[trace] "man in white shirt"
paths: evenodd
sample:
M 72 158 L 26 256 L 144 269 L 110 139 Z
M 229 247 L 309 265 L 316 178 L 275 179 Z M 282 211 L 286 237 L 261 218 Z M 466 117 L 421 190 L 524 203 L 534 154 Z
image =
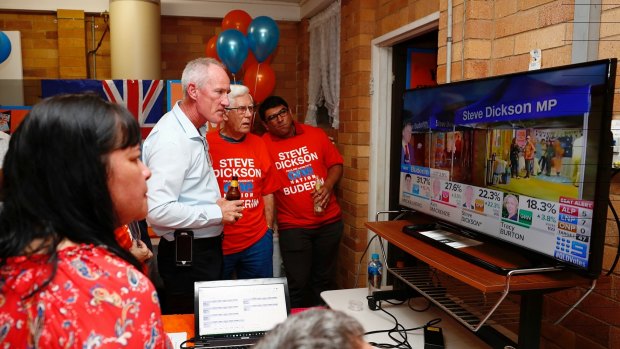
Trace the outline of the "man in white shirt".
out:
M 158 269 L 165 286 L 163 299 L 165 313 L 193 313 L 194 281 L 220 280 L 223 266 L 222 245 L 223 224 L 235 223 L 242 215 L 242 200 L 227 201 L 221 197 L 217 181 L 213 169 L 205 136 L 207 122 L 219 123 L 229 103 L 227 94 L 230 90 L 230 81 L 223 65 L 214 59 L 200 58 L 187 63 L 182 75 L 183 99 L 162 117 L 143 144 L 143 160 L 153 173 L 148 181 L 148 211 L 147 219 L 156 234 L 162 237 L 158 249 Z M 177 234 L 190 235 L 191 246 L 182 242 L 183 238 L 176 238 Z M 184 257 L 182 264 L 179 260 L 179 255 L 190 255 L 190 260 Z

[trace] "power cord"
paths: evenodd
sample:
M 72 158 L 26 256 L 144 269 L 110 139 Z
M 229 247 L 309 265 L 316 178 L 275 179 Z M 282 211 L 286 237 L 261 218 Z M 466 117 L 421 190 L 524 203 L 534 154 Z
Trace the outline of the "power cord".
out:
M 427 302 L 426 306 L 425 307 L 421 309 L 418 309 L 414 308 L 411 304 L 411 300 L 413 299 L 409 299 L 407 302 L 408 307 L 412 310 L 416 312 L 424 312 L 428 310 L 431 306 L 432 304 L 430 300 L 424 297 L 424 298 Z
M 371 244 L 374 239 L 378 238 L 378 235 L 375 234 L 368 242 L 365 249 L 358 262 L 357 269 L 355 275 L 354 289 L 355 288 L 357 288 L 358 284 L 358 278 L 359 280 L 361 266 L 365 256 Z
M 615 257 L 613 262 L 609 270 L 604 276 L 608 276 L 612 274 L 620 258 L 620 242 L 617 246 L 617 249 Z M 608 205 L 614 217 L 617 227 L 617 228 L 620 233 L 620 220 L 618 215 L 611 201 L 611 200 L 608 199 Z M 620 171 L 619 169 L 614 169 L 614 170 L 610 178 L 610 183 L 612 182 L 611 181 Z
M 108 21 L 109 15 L 106 10 L 106 12 L 102 13 L 102 17 L 104 22 L 106 26 L 104 31 L 98 42 L 97 47 L 87 52 L 88 59 L 89 57 L 90 59 L 90 55 L 95 55 L 98 51 L 99 50 L 106 35 L 109 31 L 109 25 Z M 91 72 L 90 71 L 90 61 L 91 60 L 87 59 L 87 71 L 90 79 Z M 93 35 L 93 40 L 95 40 L 94 36 Z
M 354 288 L 357 288 L 359 276 L 360 276 L 360 272 L 361 266 L 365 256 L 369 249 L 372 242 L 375 238 L 379 238 L 379 242 L 381 250 L 383 257 L 384 266 L 387 268 L 386 254 L 382 239 L 378 235 L 374 234 L 372 238 L 368 242 L 358 262 L 357 269 L 355 275 Z M 376 214 L 375 221 L 379 221 L 379 214 L 399 213 L 394 219 L 398 219 L 409 213 L 413 213 L 416 211 L 412 210 L 404 209 L 406 210 L 393 211 L 395 210 L 385 211 L 378 211 Z
M 187 343 L 195 343 L 196 341 L 196 337 L 192 337 L 192 338 L 186 340 L 182 342 L 179 346 L 179 348 L 183 349 L 194 348 L 196 347 L 183 346 Z
M 367 332 L 363 335 L 368 335 L 380 333 L 387 333 L 390 338 L 396 343 L 396 344 L 369 342 L 370 345 L 379 348 L 413 349 L 408 342 L 407 332 L 423 329 L 426 327 L 434 325 L 442 321 L 439 317 L 431 320 L 424 325 L 411 328 L 406 328 L 401 324 L 399 323 L 397 318 L 381 306 L 381 301 L 377 301 L 377 305 L 378 309 L 385 313 L 393 319 L 395 323 L 394 327 L 389 329 L 372 331 Z M 371 296 L 366 297 L 370 298 Z

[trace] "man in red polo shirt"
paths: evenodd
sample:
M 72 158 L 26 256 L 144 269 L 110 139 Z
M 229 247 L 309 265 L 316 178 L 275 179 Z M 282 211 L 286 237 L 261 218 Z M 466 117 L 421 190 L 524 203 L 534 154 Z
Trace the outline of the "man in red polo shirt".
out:
M 320 292 L 334 288 L 334 280 L 339 244 L 343 229 L 340 207 L 332 190 L 343 174 L 343 159 L 334 145 L 321 129 L 295 122 L 285 100 L 277 96 L 270 96 L 260 105 L 259 115 L 268 133 L 263 136 L 280 181 L 281 187 L 275 194 L 280 248 L 293 307 L 307 307 L 321 304 Z M 315 214 L 314 205 L 323 207 L 321 214 Z M 316 182 L 321 183 L 320 189 L 316 189 Z

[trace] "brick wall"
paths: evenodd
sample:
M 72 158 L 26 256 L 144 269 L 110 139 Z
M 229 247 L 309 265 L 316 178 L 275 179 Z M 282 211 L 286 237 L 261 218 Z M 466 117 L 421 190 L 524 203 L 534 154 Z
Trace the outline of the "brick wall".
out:
M 339 186 L 339 196 L 344 215 L 345 230 L 339 256 L 339 282 L 341 287 L 355 287 L 355 276 L 358 271 L 357 266 L 367 244 L 367 231 L 363 224 L 368 220 L 368 185 L 370 138 L 370 88 L 369 84 L 371 72 L 371 40 L 384 34 L 437 11 L 438 5 L 437 1 L 417 0 L 396 0 L 356 1 L 342 1 L 341 18 L 341 82 L 340 125 L 338 132 L 338 145 L 344 159 L 344 174 Z M 365 285 L 365 268 L 361 268 L 361 274 L 357 286 Z
M 38 12 L 16 12 L 0 11 L 0 30 L 19 30 L 21 34 L 26 103 L 31 104 L 36 103 L 40 95 L 40 78 L 84 78 L 111 79 L 111 70 L 109 32 L 103 36 L 106 28 L 106 18 L 100 14 L 86 14 L 82 11 L 70 10 L 60 10 L 56 13 Z M 221 33 L 221 19 L 206 18 L 162 16 L 162 79 L 180 79 L 183 68 L 188 61 L 205 55 L 205 45 L 212 36 Z M 276 76 L 276 86 L 273 93 L 283 96 L 295 110 L 303 111 L 298 90 L 300 84 L 297 71 L 300 60 L 299 54 L 300 46 L 307 43 L 307 32 L 300 29 L 300 22 L 277 22 L 280 30 L 280 40 L 271 64 Z M 101 45 L 96 54 L 96 71 L 93 76 L 93 55 L 87 53 L 96 47 L 101 39 Z M 91 25 L 94 21 L 95 27 L 94 42 Z M 236 79 L 243 79 L 242 71 Z M 306 39 L 299 40 L 305 35 Z
M 599 48 L 599 58 L 611 58 L 613 57 L 620 58 L 620 5 L 617 1 L 605 0 L 602 7 L 600 35 Z M 620 76 L 616 75 L 616 91 L 613 110 L 614 112 L 614 119 L 620 119 L 620 96 L 619 92 L 620 80 Z M 620 191 L 614 191 L 615 194 L 620 194 Z M 617 230 L 614 235 L 617 237 Z
M 338 189 L 345 227 L 339 255 L 339 285 L 346 288 L 355 286 L 355 277 L 357 265 L 363 253 L 367 240 L 364 224 L 367 220 L 368 196 L 368 181 L 370 109 L 369 87 L 370 71 L 370 42 L 375 34 L 376 8 L 373 1 L 342 1 L 341 14 L 341 77 L 340 124 L 338 132 L 339 149 L 344 159 L 344 173 Z M 357 286 L 365 285 L 363 272 Z
M 180 79 L 182 71 L 188 61 L 196 58 L 205 56 L 205 45 L 212 36 L 217 35 L 221 32 L 221 19 L 189 17 L 180 17 L 162 16 L 162 79 Z M 280 32 L 280 38 L 273 59 L 270 64 L 276 76 L 276 85 L 273 93 L 281 96 L 287 100 L 293 108 L 298 104 L 298 77 L 296 73 L 298 56 L 298 32 L 299 22 L 286 22 L 280 21 L 278 25 Z M 239 71 L 235 76 L 231 76 L 231 81 L 243 80 L 243 71 Z
M 56 13 L 31 13 L 9 12 L 0 12 L 0 30 L 17 30 L 21 32 L 21 37 L 24 85 L 24 91 L 25 103 L 31 105 L 37 101 L 40 94 L 40 83 L 38 79 L 45 78 L 59 78 L 58 53 L 58 33 Z
M 84 14 L 83 10 L 57 10 L 58 37 L 58 54 L 59 78 L 66 79 L 83 79 L 87 77 L 86 62 L 86 42 Z

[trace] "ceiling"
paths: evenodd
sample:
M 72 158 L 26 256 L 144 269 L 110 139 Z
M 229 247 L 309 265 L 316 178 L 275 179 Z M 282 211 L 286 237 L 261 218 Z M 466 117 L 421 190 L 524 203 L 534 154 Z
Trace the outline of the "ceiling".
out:
M 153 2 L 161 2 L 161 15 L 222 18 L 230 11 L 236 9 L 244 10 L 253 17 L 262 16 L 269 16 L 275 20 L 298 21 L 302 19 L 311 17 L 337 0 L 146 0 Z M 1 0 L 0 5 L 0 10 L 30 10 L 55 11 L 59 9 L 80 9 L 87 13 L 100 13 L 109 10 L 109 3 L 121 0 L 56 0 L 52 1 L 30 0 Z

